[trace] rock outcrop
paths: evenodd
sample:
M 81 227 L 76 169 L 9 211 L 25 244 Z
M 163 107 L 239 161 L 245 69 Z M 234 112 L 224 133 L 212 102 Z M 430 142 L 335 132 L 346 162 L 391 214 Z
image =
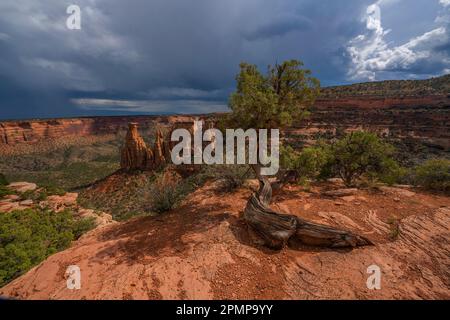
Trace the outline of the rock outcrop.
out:
M 125 144 L 121 152 L 121 168 L 127 170 L 147 169 L 147 167 L 150 163 L 153 157 L 151 149 L 147 148 L 146 144 L 142 138 L 139 134 L 137 129 L 138 125 L 137 123 L 130 123 L 128 132 L 127 132 Z
M 69 192 L 59 195 L 52 195 L 48 196 L 43 200 L 38 200 L 43 188 L 38 188 L 36 184 L 27 182 L 15 182 L 7 186 L 12 191 L 19 194 L 12 194 L 0 197 L 0 214 L 5 214 L 16 210 L 35 209 L 49 209 L 57 213 L 61 212 L 67 209 L 70 210 L 75 218 L 93 218 L 96 227 L 101 227 L 114 222 L 111 215 L 107 213 L 90 209 L 86 209 L 77 204 L 78 193 Z M 34 192 L 33 199 L 23 199 L 27 192 Z
M 139 170 L 154 170 L 166 163 L 170 157 L 169 148 L 160 129 L 157 130 L 155 143 L 153 149 L 147 146 L 145 142 L 138 132 L 138 123 L 131 122 L 126 136 L 125 144 L 121 151 L 121 168 L 126 171 Z

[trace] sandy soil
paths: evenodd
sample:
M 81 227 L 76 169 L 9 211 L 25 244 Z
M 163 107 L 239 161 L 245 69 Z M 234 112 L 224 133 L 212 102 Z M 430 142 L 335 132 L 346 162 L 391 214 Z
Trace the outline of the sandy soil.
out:
M 230 194 L 223 194 L 217 191 L 215 184 L 210 184 L 196 191 L 175 211 L 156 217 L 138 218 L 97 229 L 85 235 L 70 248 L 52 256 L 26 274 L 0 289 L 0 295 L 22 299 L 410 299 L 450 299 L 450 198 L 402 188 L 386 188 L 377 192 L 359 191 L 353 196 L 337 198 L 325 198 L 320 192 L 337 187 L 329 183 L 317 186 L 306 192 L 297 186 L 288 186 L 274 196 L 272 208 L 319 222 L 348 228 L 367 236 L 376 245 L 352 250 L 332 250 L 307 247 L 294 243 L 279 252 L 252 245 L 246 227 L 239 219 L 251 190 L 242 189 Z M 81 270 L 81 290 L 67 290 L 65 271 L 69 265 L 78 265 Z M 381 290 L 369 290 L 366 285 L 368 267 L 375 264 L 381 268 Z

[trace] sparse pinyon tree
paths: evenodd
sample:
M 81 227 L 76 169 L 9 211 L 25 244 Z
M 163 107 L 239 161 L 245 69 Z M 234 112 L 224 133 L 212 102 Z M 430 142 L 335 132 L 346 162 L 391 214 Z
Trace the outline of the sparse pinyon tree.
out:
M 307 110 L 314 102 L 319 93 L 320 85 L 318 80 L 311 76 L 311 71 L 303 68 L 303 63 L 296 60 L 290 60 L 270 67 L 266 75 L 261 74 L 256 66 L 246 63 L 241 63 L 240 72 L 237 77 L 237 90 L 230 97 L 229 105 L 232 112 L 225 118 L 225 124 L 228 128 L 232 127 L 246 129 L 285 129 L 308 114 Z M 251 165 L 260 183 L 260 188 L 247 202 L 243 217 L 249 227 L 249 231 L 255 234 L 262 244 L 275 248 L 281 248 L 293 237 L 305 244 L 333 247 L 351 247 L 370 244 L 369 240 L 348 231 L 308 222 L 293 215 L 277 213 L 269 208 L 272 192 L 272 187 L 268 177 L 260 174 L 261 165 Z
M 308 113 L 307 109 L 312 106 L 319 92 L 320 85 L 319 80 L 311 76 L 311 70 L 302 69 L 303 63 L 296 60 L 292 60 L 282 63 L 281 65 L 269 66 L 267 75 L 261 74 L 255 65 L 244 63 L 240 63 L 240 72 L 237 78 L 237 91 L 231 95 L 229 105 L 232 111 L 228 119 L 232 123 L 243 129 L 253 128 L 278 129 L 282 129 L 291 126 L 294 121 L 298 121 L 305 117 Z

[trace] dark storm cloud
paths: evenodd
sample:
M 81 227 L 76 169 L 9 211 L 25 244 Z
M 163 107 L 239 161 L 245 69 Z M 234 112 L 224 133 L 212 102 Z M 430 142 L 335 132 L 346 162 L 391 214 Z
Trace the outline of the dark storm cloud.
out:
M 259 0 L 129 0 L 76 0 L 68 2 L 57 0 L 2 0 L 0 6 L 0 118 L 65 116 L 98 114 L 139 113 L 182 113 L 226 110 L 227 98 L 235 85 L 234 80 L 240 61 L 252 62 L 264 69 L 270 64 L 288 59 L 301 59 L 325 85 L 347 82 L 349 69 L 353 61 L 347 51 L 349 41 L 367 30 L 364 15 L 368 6 L 376 0 L 319 1 L 311 0 L 287 0 L 281 1 Z M 80 6 L 82 11 L 82 30 L 68 30 L 65 25 L 67 5 L 74 3 Z M 432 29 L 434 21 L 422 23 L 424 27 Z M 390 25 L 391 29 L 407 27 Z M 414 7 L 415 0 L 407 2 Z
M 299 30 L 306 30 L 311 27 L 312 23 L 308 18 L 301 16 L 297 16 L 285 15 L 287 16 L 282 16 L 273 21 L 245 34 L 244 35 L 245 39 L 252 41 L 254 40 L 271 38 L 275 36 L 282 36 L 292 31 Z

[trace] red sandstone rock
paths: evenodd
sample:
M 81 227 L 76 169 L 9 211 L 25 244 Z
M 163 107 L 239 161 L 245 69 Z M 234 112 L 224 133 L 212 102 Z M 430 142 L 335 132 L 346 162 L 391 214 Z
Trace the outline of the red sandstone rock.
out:
M 8 187 L 9 188 L 16 191 L 20 193 L 23 193 L 27 191 L 32 191 L 36 189 L 37 187 L 38 186 L 34 183 L 24 182 L 16 182 L 9 184 Z
M 138 123 L 130 123 L 126 138 L 125 144 L 121 152 L 121 168 L 125 170 L 153 170 L 167 163 L 170 158 L 170 152 L 168 144 L 165 140 L 162 132 L 159 128 L 157 131 L 154 147 L 153 149 L 147 146 L 138 132 Z
M 294 140 L 300 137 L 303 141 L 314 140 L 314 135 L 323 133 L 336 134 L 337 130 L 349 131 L 362 129 L 374 131 L 380 134 L 397 138 L 413 138 L 431 144 L 450 149 L 450 115 L 449 111 L 450 99 L 446 96 L 431 96 L 394 98 L 374 97 L 353 97 L 334 99 L 318 99 L 313 108 L 311 117 L 287 130 L 287 138 Z M 179 127 L 191 128 L 194 118 L 199 118 L 206 121 L 214 121 L 218 114 L 195 116 L 128 116 L 41 120 L 11 121 L 0 122 L 0 146 L 14 146 L 18 144 L 28 144 L 55 138 L 71 136 L 84 136 L 114 134 L 125 131 L 129 122 L 136 122 L 143 130 L 158 126 L 166 128 Z
M 133 122 L 129 124 L 129 129 L 127 133 L 125 144 L 121 152 L 121 168 L 127 170 L 144 170 L 148 168 L 153 161 L 153 153 L 151 149 L 147 148 L 146 144 L 142 138 L 139 134 L 137 128 L 138 124 Z

